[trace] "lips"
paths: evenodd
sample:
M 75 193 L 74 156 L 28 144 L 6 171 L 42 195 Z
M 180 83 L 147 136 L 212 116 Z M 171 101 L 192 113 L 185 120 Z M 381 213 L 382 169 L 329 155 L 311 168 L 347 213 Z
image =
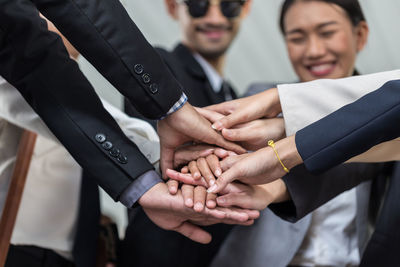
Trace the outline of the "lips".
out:
M 223 35 L 229 31 L 230 31 L 231 27 L 223 25 L 219 25 L 215 26 L 211 25 L 209 25 L 202 27 L 200 26 L 195 29 L 202 34 L 204 34 L 208 39 L 217 40 L 223 37 Z
M 314 64 L 310 66 L 307 67 L 307 68 L 313 76 L 319 77 L 328 75 L 333 72 L 336 66 L 336 63 L 334 62 L 330 62 L 332 63 L 324 63 Z

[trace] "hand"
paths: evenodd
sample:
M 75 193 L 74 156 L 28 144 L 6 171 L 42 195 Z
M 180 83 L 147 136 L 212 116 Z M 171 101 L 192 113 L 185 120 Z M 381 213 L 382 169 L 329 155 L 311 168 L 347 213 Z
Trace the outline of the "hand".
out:
M 193 145 L 189 146 L 186 145 L 179 148 L 175 151 L 174 160 L 174 169 L 178 168 L 178 167 L 188 163 L 192 166 L 191 161 L 194 161 L 201 157 L 207 157 L 212 154 L 217 157 L 222 159 L 227 157 L 230 155 L 236 155 L 236 153 L 219 148 L 202 144 L 197 145 Z M 175 180 L 169 180 L 167 183 L 169 190 L 171 194 L 175 194 L 178 192 L 179 182 Z M 198 171 L 197 175 L 195 169 L 192 173 L 196 179 L 201 177 L 201 175 Z M 190 172 L 188 165 L 186 168 L 182 168 L 181 172 L 186 173 Z M 217 175 L 221 175 L 221 170 L 216 169 L 220 165 L 214 167 L 216 168 L 214 171 Z M 204 180 L 203 186 L 207 186 Z
M 213 123 L 212 127 L 215 129 L 220 131 L 225 128 L 229 129 L 236 125 L 252 121 L 256 119 L 267 117 L 268 118 L 276 117 L 281 111 L 278 90 L 273 88 L 252 96 L 218 104 L 207 107 L 205 109 L 217 112 L 226 116 Z M 203 116 L 207 116 L 207 114 L 202 114 Z
M 237 142 L 241 145 L 248 150 L 254 151 L 267 146 L 267 140 L 273 140 L 277 141 L 285 137 L 285 127 L 283 118 L 274 118 L 270 119 L 262 119 L 256 120 L 242 124 L 237 125 L 230 129 L 223 128 L 222 134 L 226 140 Z
M 239 180 L 244 183 L 251 184 L 266 184 L 280 178 L 286 174 L 278 160 L 275 153 L 271 147 L 267 147 L 249 154 L 243 158 L 236 161 L 232 161 L 230 166 L 225 166 L 227 169 L 217 180 L 213 186 L 208 189 L 208 193 L 218 193 L 227 186 L 227 185 L 235 180 Z M 275 147 L 282 161 L 286 167 L 290 169 L 303 162 L 296 148 L 294 135 L 292 136 L 277 142 Z
M 169 194 L 167 187 L 164 183 L 159 183 L 146 192 L 139 200 L 139 204 L 143 207 L 144 211 L 153 222 L 163 229 L 176 231 L 189 238 L 197 242 L 205 244 L 211 242 L 211 237 L 209 233 L 194 224 L 203 225 L 209 225 L 217 223 L 237 224 L 246 225 L 251 225 L 259 215 L 258 211 L 221 208 L 210 209 L 206 208 L 201 212 L 196 212 L 191 209 L 184 206 L 182 197 L 180 193 L 174 196 Z
M 250 209 L 262 210 L 266 208 L 269 204 L 281 202 L 289 200 L 290 196 L 287 190 L 285 183 L 280 179 L 275 181 L 268 184 L 260 185 L 250 185 L 239 183 L 231 183 L 221 192 L 221 196 L 217 197 L 216 201 L 219 206 L 224 207 L 230 207 L 235 206 L 243 208 Z
M 186 142 L 194 140 L 199 141 L 203 143 L 214 144 L 216 145 L 238 153 L 243 153 L 246 151 L 238 145 L 225 140 L 222 136 L 213 130 L 210 123 L 196 112 L 194 108 L 187 102 L 182 108 L 158 122 L 158 133 L 160 137 L 161 155 L 161 168 L 164 178 L 166 178 L 165 173 L 165 169 L 173 167 L 173 164 L 175 149 Z

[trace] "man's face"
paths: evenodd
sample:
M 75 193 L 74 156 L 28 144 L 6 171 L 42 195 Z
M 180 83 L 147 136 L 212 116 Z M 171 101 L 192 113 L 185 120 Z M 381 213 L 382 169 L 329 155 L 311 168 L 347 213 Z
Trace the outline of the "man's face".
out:
M 239 16 L 232 18 L 225 17 L 222 12 L 220 6 L 220 1 L 210 1 L 209 8 L 204 16 L 197 18 L 191 16 L 185 3 L 175 3 L 174 10 L 169 9 L 170 13 L 180 24 L 182 32 L 182 42 L 193 51 L 198 53 L 206 58 L 216 58 L 222 56 L 227 50 L 236 36 L 238 32 L 241 22 L 247 13 L 249 7 L 250 1 L 246 2 L 243 6 Z

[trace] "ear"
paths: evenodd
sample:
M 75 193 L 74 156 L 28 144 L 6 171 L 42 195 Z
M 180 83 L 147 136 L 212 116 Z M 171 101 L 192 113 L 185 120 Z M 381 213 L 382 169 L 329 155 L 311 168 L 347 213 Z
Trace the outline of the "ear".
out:
M 177 0 L 164 0 L 168 13 L 174 20 L 177 20 L 178 18 L 178 6 L 179 4 L 175 1 Z
M 365 46 L 367 42 L 369 34 L 369 29 L 368 25 L 366 21 L 362 21 L 357 25 L 355 35 L 356 33 L 357 41 L 357 52 L 360 52 Z
M 242 19 L 247 17 L 251 9 L 251 6 L 253 1 L 251 0 L 248 0 L 244 3 L 240 17 L 242 18 Z

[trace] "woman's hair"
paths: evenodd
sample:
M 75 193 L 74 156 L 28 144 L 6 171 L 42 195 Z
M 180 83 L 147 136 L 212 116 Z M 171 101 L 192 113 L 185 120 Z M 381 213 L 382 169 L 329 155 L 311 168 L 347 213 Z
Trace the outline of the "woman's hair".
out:
M 283 4 L 281 9 L 280 20 L 280 28 L 283 34 L 285 31 L 284 26 L 284 20 L 287 12 L 292 5 L 297 2 L 304 1 L 302 2 L 309 1 L 317 1 L 329 3 L 334 4 L 340 7 L 344 10 L 348 16 L 353 26 L 357 26 L 361 21 L 366 21 L 365 17 L 363 13 L 360 5 L 358 0 L 285 0 Z

